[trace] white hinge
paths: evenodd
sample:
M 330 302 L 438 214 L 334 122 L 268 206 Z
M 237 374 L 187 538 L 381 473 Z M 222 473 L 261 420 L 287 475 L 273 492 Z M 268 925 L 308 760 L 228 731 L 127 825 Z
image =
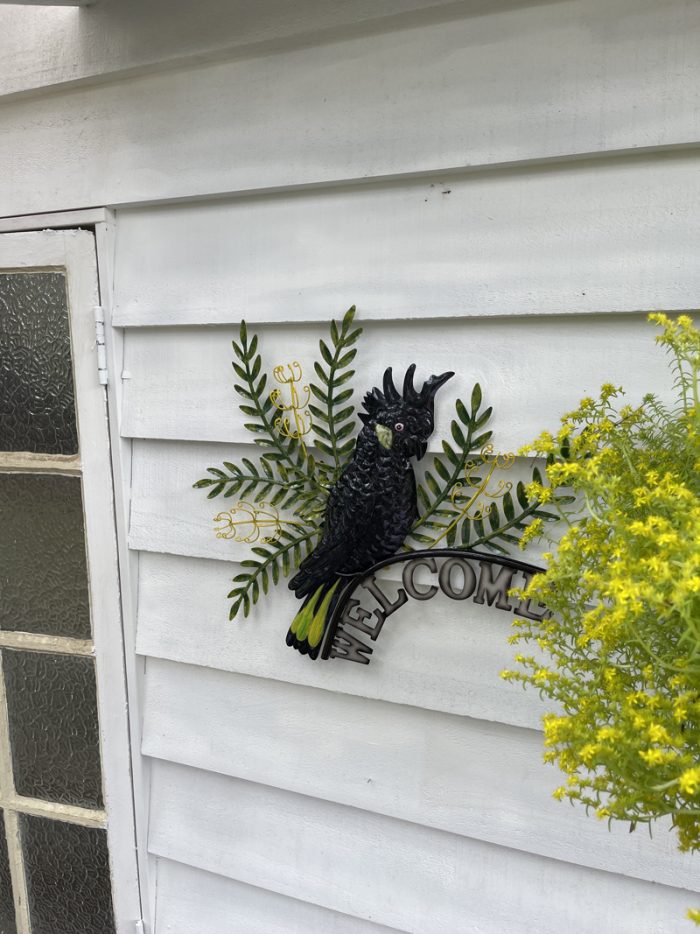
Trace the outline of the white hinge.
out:
M 98 379 L 101 385 L 108 385 L 108 373 L 105 343 L 105 329 L 104 310 L 102 306 L 96 304 L 94 311 L 97 356 Z
M 134 929 L 133 934 L 146 934 L 145 924 L 143 920 L 139 920 L 134 922 Z

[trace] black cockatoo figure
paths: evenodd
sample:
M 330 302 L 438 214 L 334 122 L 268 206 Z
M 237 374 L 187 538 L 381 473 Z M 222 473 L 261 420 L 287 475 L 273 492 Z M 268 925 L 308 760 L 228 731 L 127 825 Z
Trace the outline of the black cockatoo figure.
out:
M 294 619 L 287 635 L 287 644 L 315 659 L 320 651 L 326 626 L 338 594 L 338 585 L 344 576 L 358 574 L 397 552 L 418 517 L 416 484 L 411 457 L 421 458 L 427 450 L 427 442 L 434 429 L 434 400 L 437 390 L 455 374 L 450 372 L 430 377 L 417 392 L 413 382 L 415 367 L 413 363 L 405 374 L 402 395 L 396 389 L 390 367 L 384 372 L 382 392 L 377 387 L 366 394 L 360 419 L 363 423 L 352 458 L 329 494 L 320 543 L 304 561 L 288 585 L 304 603 Z

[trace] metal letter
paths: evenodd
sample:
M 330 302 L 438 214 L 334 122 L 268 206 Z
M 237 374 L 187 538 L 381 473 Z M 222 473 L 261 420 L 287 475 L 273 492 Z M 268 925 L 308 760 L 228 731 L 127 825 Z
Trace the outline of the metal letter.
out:
M 476 586 L 476 576 L 470 563 L 466 560 L 462 558 L 450 558 L 442 565 L 439 575 L 439 581 L 442 591 L 450 598 L 456 600 L 465 600 L 471 596 Z M 452 581 L 452 570 L 455 566 L 462 569 L 464 578 L 462 589 L 458 591 L 453 588 Z
M 480 561 L 481 572 L 477 592 L 473 601 L 478 604 L 484 604 L 484 597 L 490 607 L 495 604 L 497 608 L 508 612 L 512 610 L 507 594 L 512 585 L 512 580 L 515 573 L 514 569 L 503 566 L 495 578 L 493 576 L 493 570 L 494 564 L 490 562 Z
M 350 598 L 341 618 L 340 625 L 343 630 L 345 625 L 350 625 L 361 631 L 365 632 L 374 639 L 376 634 L 376 625 L 370 626 L 364 621 L 372 618 L 373 614 L 359 605 L 359 599 Z M 351 617 L 350 612 L 356 608 L 356 615 Z
M 375 614 L 377 621 L 372 639 L 376 640 L 387 618 L 395 612 L 407 602 L 408 598 L 406 592 L 403 588 L 399 588 L 398 594 L 395 602 L 391 603 L 388 597 L 379 587 L 374 577 L 361 582 L 362 587 L 369 591 L 375 598 L 380 605 L 379 609 L 375 610 Z
M 426 558 L 416 559 L 406 564 L 403 571 L 402 579 L 405 590 L 409 597 L 416 600 L 423 601 L 431 599 L 437 592 L 438 588 L 432 584 L 425 590 L 418 590 L 414 581 L 414 573 L 418 567 L 427 567 L 433 574 L 437 573 L 437 567 L 434 557 Z
M 373 649 L 360 640 L 344 630 L 339 628 L 335 637 L 330 653 L 330 657 L 335 657 L 356 662 L 363 664 L 369 664 L 369 657 L 372 653 Z

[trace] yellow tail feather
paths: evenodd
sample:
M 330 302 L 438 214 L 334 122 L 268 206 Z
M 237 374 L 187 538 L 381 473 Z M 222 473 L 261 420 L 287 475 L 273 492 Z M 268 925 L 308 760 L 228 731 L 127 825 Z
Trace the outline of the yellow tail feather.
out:
M 304 640 L 313 621 L 316 604 L 320 597 L 322 590 L 321 586 L 300 610 L 295 617 L 291 625 L 291 631 L 297 638 L 300 642 Z
M 338 585 L 337 581 L 331 588 L 321 603 L 314 616 L 308 631 L 307 640 L 310 647 L 315 648 L 320 642 L 323 636 L 328 609 L 334 593 Z

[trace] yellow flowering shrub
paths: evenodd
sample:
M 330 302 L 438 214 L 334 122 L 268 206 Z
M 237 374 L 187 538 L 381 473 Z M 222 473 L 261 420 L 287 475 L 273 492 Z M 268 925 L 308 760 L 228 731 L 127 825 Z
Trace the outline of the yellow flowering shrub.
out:
M 544 432 L 527 452 L 547 457 L 546 483 L 532 485 L 528 493 L 547 503 L 559 487 L 576 493 L 576 506 L 559 510 L 566 529 L 546 572 L 532 580 L 526 595 L 546 604 L 553 614 L 543 621 L 518 619 L 512 643 L 533 647 L 533 654 L 517 654 L 518 669 L 502 673 L 506 679 L 536 687 L 557 709 L 544 718 L 545 760 L 557 764 L 568 778 L 553 795 L 582 803 L 603 818 L 639 823 L 670 817 L 683 850 L 700 848 L 700 404 L 698 382 L 700 367 L 700 333 L 687 315 L 674 320 L 659 314 L 649 316 L 663 331 L 656 339 L 669 351 L 679 402 L 669 408 L 650 395 L 636 408 L 621 404 L 622 389 L 604 385 L 598 399 L 584 398 L 576 410 L 564 416 L 557 436 Z M 528 538 L 540 537 L 542 528 L 532 524 Z

